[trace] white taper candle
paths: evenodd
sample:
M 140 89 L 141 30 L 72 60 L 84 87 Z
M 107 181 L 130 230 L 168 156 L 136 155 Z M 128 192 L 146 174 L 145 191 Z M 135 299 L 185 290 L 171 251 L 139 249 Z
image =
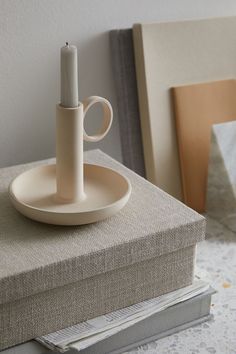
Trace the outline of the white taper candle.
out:
M 67 44 L 61 48 L 61 106 L 69 108 L 73 108 L 78 106 L 79 99 L 78 94 L 78 80 L 77 57 L 77 50 L 76 46 Z

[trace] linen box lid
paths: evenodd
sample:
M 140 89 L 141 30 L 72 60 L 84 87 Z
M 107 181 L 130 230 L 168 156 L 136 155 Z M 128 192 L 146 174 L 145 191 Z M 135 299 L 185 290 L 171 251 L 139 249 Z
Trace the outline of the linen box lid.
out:
M 132 192 L 128 204 L 116 215 L 103 221 L 88 225 L 74 227 L 42 224 L 26 218 L 18 213 L 10 203 L 7 190 L 11 180 L 20 173 L 39 164 L 55 163 L 54 159 L 0 169 L 0 303 L 5 303 L 61 286 L 119 268 L 123 267 L 193 245 L 204 239 L 205 229 L 205 219 L 200 215 L 108 156 L 99 150 L 93 150 L 85 153 L 85 160 L 90 163 L 98 164 L 115 169 L 129 178 L 132 185 Z

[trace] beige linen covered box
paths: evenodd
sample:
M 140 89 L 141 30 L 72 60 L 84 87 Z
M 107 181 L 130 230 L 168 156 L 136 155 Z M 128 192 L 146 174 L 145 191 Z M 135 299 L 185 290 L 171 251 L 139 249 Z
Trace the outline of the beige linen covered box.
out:
M 110 167 L 122 173 L 130 179 L 132 186 L 131 198 L 123 210 L 116 215 L 104 221 L 85 226 L 67 227 L 48 225 L 32 221 L 19 214 L 10 203 L 7 191 L 10 181 L 21 172 L 38 164 L 51 163 L 52 160 L 0 169 L 0 350 L 8 347 L 63 328 L 110 311 L 127 306 L 190 284 L 193 278 L 195 249 L 196 243 L 204 239 L 205 225 L 204 218 L 184 205 L 98 150 L 85 153 L 85 161 Z

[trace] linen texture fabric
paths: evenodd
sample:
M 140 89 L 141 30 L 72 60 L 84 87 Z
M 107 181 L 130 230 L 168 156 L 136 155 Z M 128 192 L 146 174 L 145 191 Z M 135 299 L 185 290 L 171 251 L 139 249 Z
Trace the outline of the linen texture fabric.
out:
M 0 349 L 2 349 L 97 316 L 170 291 L 191 284 L 193 277 L 195 244 L 204 239 L 205 229 L 205 219 L 201 216 L 97 149 L 85 153 L 85 160 L 90 163 L 94 163 L 115 169 L 129 178 L 132 185 L 132 193 L 128 204 L 116 215 L 106 220 L 89 225 L 74 227 L 65 227 L 42 224 L 26 218 L 17 212 L 11 204 L 8 195 L 7 189 L 11 180 L 20 173 L 39 164 L 54 163 L 50 160 L 0 169 L 0 339 Z

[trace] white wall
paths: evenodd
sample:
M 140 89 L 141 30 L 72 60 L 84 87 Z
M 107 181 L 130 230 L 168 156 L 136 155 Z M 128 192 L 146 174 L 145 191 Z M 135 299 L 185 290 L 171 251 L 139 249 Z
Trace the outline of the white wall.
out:
M 119 134 L 113 78 L 111 68 L 108 33 L 110 29 L 131 27 L 134 22 L 154 22 L 168 20 L 187 19 L 231 15 L 236 15 L 236 0 L 80 0 L 0 0 L 0 167 L 45 158 L 54 155 L 54 133 L 55 105 L 59 100 L 59 49 L 67 41 L 78 46 L 79 52 L 79 82 L 80 98 L 95 94 L 107 97 L 112 102 L 115 112 L 114 124 L 111 132 L 98 146 L 117 159 L 121 159 Z M 97 122 L 96 115 L 92 114 L 88 123 L 90 131 Z M 92 148 L 97 145 L 90 144 L 87 148 Z

